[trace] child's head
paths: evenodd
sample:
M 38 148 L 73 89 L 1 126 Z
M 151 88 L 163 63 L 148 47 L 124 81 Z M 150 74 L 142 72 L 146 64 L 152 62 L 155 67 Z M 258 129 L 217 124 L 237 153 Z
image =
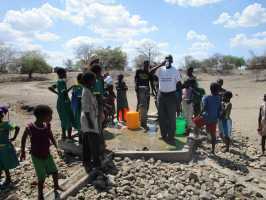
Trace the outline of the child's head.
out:
M 224 83 L 223 79 L 219 79 L 218 78 L 217 83 L 220 87 L 222 87 Z
M 187 70 L 187 76 L 191 77 L 192 76 L 194 72 L 194 68 L 193 67 L 189 67 Z
M 90 71 L 87 72 L 83 75 L 82 82 L 85 86 L 89 88 L 94 86 L 96 81 L 96 77 L 94 73 Z
M 56 71 L 56 72 L 58 76 L 58 78 L 63 79 L 67 77 L 67 73 L 65 69 L 63 68 L 58 68 Z
M 122 81 L 124 77 L 124 75 L 123 74 L 119 74 L 117 78 L 119 80 L 117 81 Z
M 3 119 L 8 112 L 8 108 L 3 106 L 1 106 L 0 109 L 0 121 L 3 121 Z
M 81 73 L 80 72 L 77 76 L 77 80 L 78 84 L 82 84 L 83 74 Z
M 36 120 L 44 123 L 50 123 L 52 119 L 52 116 L 53 112 L 51 108 L 49 106 L 45 105 L 39 105 L 37 106 L 36 106 L 33 113 L 36 118 Z
M 220 85 L 216 83 L 211 83 L 210 88 L 211 94 L 214 95 L 218 95 L 219 93 L 219 91 Z
M 233 96 L 232 92 L 228 91 L 226 91 L 223 96 L 223 101 L 227 102 L 231 102 L 230 101 Z
M 91 69 L 91 70 L 96 76 L 97 77 L 101 76 L 102 72 L 102 69 L 100 65 L 96 64 L 92 66 Z
M 266 94 L 264 94 L 264 100 L 266 103 Z
M 143 67 L 144 71 L 149 71 L 150 63 L 148 60 L 145 60 L 143 64 Z

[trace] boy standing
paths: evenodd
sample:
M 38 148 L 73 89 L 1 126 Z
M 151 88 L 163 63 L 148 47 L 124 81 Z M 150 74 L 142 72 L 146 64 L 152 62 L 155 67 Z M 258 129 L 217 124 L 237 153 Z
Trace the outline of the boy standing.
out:
M 92 89 L 95 85 L 96 77 L 95 79 L 95 74 L 91 72 L 88 72 L 83 75 L 83 84 L 84 86 L 82 98 L 82 104 L 81 125 L 81 129 L 83 137 L 82 139 L 83 145 L 83 162 L 86 169 L 89 169 L 93 167 L 100 167 L 100 132 L 98 124 L 99 123 L 98 118 L 99 113 L 98 108 L 97 100 L 95 96 L 93 95 L 92 90 Z
M 219 85 L 216 83 L 212 83 L 210 87 L 211 95 L 204 96 L 202 101 L 203 105 L 203 111 L 201 116 L 194 118 L 194 122 L 196 126 L 196 127 L 195 131 L 197 135 L 198 128 L 204 127 L 202 126 L 206 125 L 207 132 L 211 135 L 212 151 L 213 154 L 215 154 L 216 136 L 216 132 L 217 124 L 219 117 L 221 109 L 221 99 L 219 95 Z

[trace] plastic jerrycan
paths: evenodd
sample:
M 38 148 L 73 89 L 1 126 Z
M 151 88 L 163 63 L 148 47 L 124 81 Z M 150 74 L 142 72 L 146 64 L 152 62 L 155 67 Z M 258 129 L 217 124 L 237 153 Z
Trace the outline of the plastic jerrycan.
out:
M 134 112 L 130 111 L 128 112 L 127 113 L 127 125 L 128 129 L 136 129 L 140 128 L 140 117 L 139 112 Z

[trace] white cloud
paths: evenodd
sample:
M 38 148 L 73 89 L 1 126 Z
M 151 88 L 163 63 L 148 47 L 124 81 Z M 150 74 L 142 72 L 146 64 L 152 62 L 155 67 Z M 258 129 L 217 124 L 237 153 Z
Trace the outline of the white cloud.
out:
M 41 41 L 46 42 L 51 42 L 56 41 L 60 39 L 60 38 L 61 37 L 56 34 L 49 32 L 45 32 L 43 33 L 37 33 L 35 34 L 35 38 Z
M 245 34 L 238 34 L 234 37 L 230 39 L 230 46 L 233 47 L 239 47 L 256 48 L 266 48 L 266 32 L 259 32 L 249 37 Z
M 0 23 L 0 41 L 5 43 L 9 45 L 12 45 L 24 50 L 39 50 L 41 47 L 38 45 L 34 44 L 30 38 L 24 33 L 20 31 L 14 29 L 8 24 L 4 23 Z
M 192 30 L 188 31 L 188 32 L 186 36 L 187 40 L 191 42 L 191 46 L 189 48 L 187 53 L 185 54 L 198 58 L 198 59 L 207 57 L 208 55 L 208 51 L 212 48 L 214 48 L 214 44 L 211 43 L 206 35 L 197 33 L 196 31 Z
M 165 2 L 176 5 L 183 6 L 189 6 L 196 7 L 212 4 L 217 3 L 223 0 L 164 0 Z
M 243 13 L 237 12 L 233 15 L 232 16 L 226 12 L 223 12 L 214 23 L 215 24 L 220 24 L 224 25 L 224 27 L 228 28 L 247 27 L 253 27 L 266 23 L 266 8 L 264 8 L 261 4 L 257 3 L 255 3 L 246 7 L 242 12 Z
M 40 9 L 32 8 L 34 9 L 28 10 L 20 10 L 22 11 L 9 10 L 6 14 L 4 18 L 4 22 L 9 24 L 14 28 L 18 30 L 27 31 L 32 31 L 45 29 L 50 27 L 54 24 L 53 23 L 52 19 Z
M 71 50 L 76 48 L 83 44 L 90 45 L 99 46 L 97 45 L 103 44 L 104 41 L 100 39 L 96 38 L 89 37 L 85 36 L 79 36 L 74 38 L 73 38 L 67 42 L 66 42 L 65 46 L 66 48 L 71 49 Z
M 204 41 L 208 40 L 206 35 L 202 34 L 199 34 L 193 30 L 190 30 L 187 34 L 186 36 L 187 40 L 191 41 L 194 40 Z
M 149 23 L 141 18 L 139 15 L 131 15 L 127 9 L 123 6 L 119 4 L 109 3 L 102 3 L 102 1 L 98 1 L 94 0 L 87 1 L 68 0 L 66 3 L 66 9 L 70 14 L 76 18 L 77 23 L 84 25 L 88 24 L 89 28 L 96 33 L 105 38 L 112 39 L 129 39 L 140 34 L 152 32 L 159 29 L 155 26 L 149 25 Z

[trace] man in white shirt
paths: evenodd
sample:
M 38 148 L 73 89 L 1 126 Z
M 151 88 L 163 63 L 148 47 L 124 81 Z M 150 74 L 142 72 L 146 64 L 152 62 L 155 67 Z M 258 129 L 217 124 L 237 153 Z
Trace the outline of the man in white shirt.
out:
M 181 82 L 181 76 L 178 70 L 172 66 L 173 61 L 173 57 L 170 55 L 166 57 L 164 62 L 160 65 L 156 67 L 151 70 L 151 73 L 155 73 L 159 80 L 159 87 L 158 104 L 159 124 L 161 132 L 162 139 L 170 141 L 174 139 L 176 128 L 176 121 L 177 99 L 176 90 L 178 82 Z

